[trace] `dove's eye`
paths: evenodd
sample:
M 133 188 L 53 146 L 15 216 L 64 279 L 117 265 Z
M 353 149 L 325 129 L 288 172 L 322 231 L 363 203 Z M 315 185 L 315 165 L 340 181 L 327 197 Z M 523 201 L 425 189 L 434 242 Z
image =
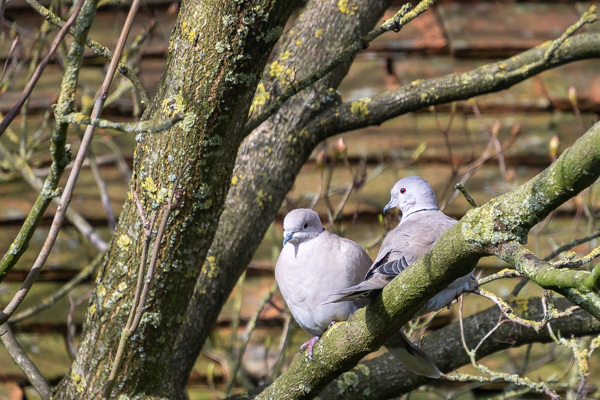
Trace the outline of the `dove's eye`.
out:
M 307 229 L 308 227 L 308 223 L 305 223 L 303 227 L 303 229 Z
M 401 188 L 400 191 L 401 194 L 403 194 L 407 191 L 406 190 L 405 188 Z

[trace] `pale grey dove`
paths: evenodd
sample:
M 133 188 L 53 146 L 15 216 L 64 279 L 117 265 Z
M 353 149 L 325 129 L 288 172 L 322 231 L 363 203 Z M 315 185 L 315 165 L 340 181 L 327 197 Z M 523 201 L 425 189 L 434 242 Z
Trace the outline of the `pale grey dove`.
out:
M 283 248 L 276 263 L 275 276 L 281 293 L 297 323 L 314 337 L 303 344 L 300 349 L 308 348 L 308 355 L 312 360 L 312 347 L 333 322 L 344 321 L 361 306 L 367 304 L 362 300 L 332 303 L 331 294 L 361 282 L 372 264 L 372 260 L 359 245 L 348 239 L 342 238 L 326 230 L 322 225 L 317 213 L 309 209 L 297 209 L 290 212 L 284 219 L 284 235 Z M 401 360 L 410 368 L 420 374 L 436 378 L 441 375 L 433 362 L 418 348 L 411 343 L 403 334 L 399 333 L 392 338 L 393 347 L 403 348 Z
M 373 296 L 381 290 L 397 275 L 415 261 L 432 249 L 435 243 L 447 229 L 455 225 L 457 221 L 449 217 L 438 209 L 434 192 L 428 182 L 421 177 L 411 176 L 399 180 L 391 190 L 391 199 L 383 210 L 384 214 L 388 209 L 395 207 L 401 211 L 402 215 L 401 221 L 396 228 L 389 232 L 383 242 L 375 260 L 365 277 L 363 282 L 335 294 L 336 301 L 344 301 Z M 426 312 L 440 309 L 452 302 L 457 296 L 468 290 L 475 280 L 471 273 L 455 280 L 445 289 L 429 300 L 422 311 Z

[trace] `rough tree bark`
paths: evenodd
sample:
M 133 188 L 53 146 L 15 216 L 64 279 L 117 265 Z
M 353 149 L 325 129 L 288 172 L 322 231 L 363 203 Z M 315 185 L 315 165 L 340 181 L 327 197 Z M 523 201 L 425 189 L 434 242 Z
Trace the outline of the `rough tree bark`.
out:
M 283 31 L 283 26 L 297 5 L 295 0 L 233 1 L 183 1 L 172 37 L 165 71 L 158 92 L 143 118 L 162 122 L 180 113 L 185 118 L 171 130 L 157 134 L 138 133 L 134 162 L 134 174 L 129 187 L 129 196 L 121 214 L 119 223 L 99 274 L 89 308 L 76 360 L 54 396 L 58 399 L 89 399 L 101 396 L 113 363 L 120 336 L 134 297 L 140 254 L 145 241 L 144 222 L 135 200 L 134 191 L 140 200 L 146 220 L 150 221 L 156 212 L 158 222 L 166 212 L 170 215 L 162 239 L 151 247 L 160 246 L 155 276 L 141 323 L 124 355 L 115 388 L 120 395 L 150 398 L 186 398 L 182 388 L 165 379 L 176 342 L 177 330 L 200 271 L 198 266 L 204 258 L 212 240 L 227 191 L 236 153 L 243 136 L 243 129 L 256 85 L 272 48 Z M 171 210 L 165 206 L 167 199 L 175 190 L 179 199 Z M 172 187 L 181 173 L 181 179 L 177 188 Z

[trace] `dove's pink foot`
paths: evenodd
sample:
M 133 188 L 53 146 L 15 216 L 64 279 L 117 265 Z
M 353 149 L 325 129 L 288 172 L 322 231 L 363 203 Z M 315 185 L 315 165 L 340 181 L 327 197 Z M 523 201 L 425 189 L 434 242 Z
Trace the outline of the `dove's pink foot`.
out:
M 300 351 L 306 348 L 308 348 L 308 356 L 310 360 L 313 360 L 313 348 L 315 344 L 320 338 L 320 336 L 314 336 L 303 344 L 300 348 Z

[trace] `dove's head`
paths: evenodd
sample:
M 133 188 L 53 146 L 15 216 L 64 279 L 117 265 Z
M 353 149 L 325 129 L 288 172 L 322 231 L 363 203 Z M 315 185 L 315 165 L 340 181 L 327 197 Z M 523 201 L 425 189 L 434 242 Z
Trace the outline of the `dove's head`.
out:
M 383 209 L 384 214 L 389 209 L 394 207 L 400 210 L 403 218 L 414 212 L 426 210 L 437 210 L 438 208 L 433 190 L 427 181 L 420 177 L 416 176 L 409 176 L 398 181 L 393 187 L 391 191 L 391 198 L 389 202 Z
M 284 231 L 283 234 L 283 245 L 289 242 L 293 244 L 298 244 L 304 241 L 309 240 L 319 235 L 324 229 L 318 215 L 315 211 L 308 209 L 295 209 L 286 215 L 283 224 Z

